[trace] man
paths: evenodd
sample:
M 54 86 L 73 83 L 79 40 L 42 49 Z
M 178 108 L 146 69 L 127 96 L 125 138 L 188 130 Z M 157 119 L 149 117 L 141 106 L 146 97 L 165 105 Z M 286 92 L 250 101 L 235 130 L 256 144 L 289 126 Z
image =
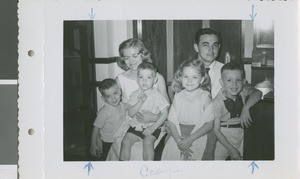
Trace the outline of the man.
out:
M 220 85 L 219 81 L 221 78 L 221 69 L 223 65 L 223 64 L 217 61 L 216 60 L 219 54 L 220 46 L 221 48 L 220 37 L 218 33 L 218 32 L 213 29 L 209 28 L 203 28 L 205 29 L 200 29 L 196 32 L 195 37 L 194 48 L 195 50 L 198 54 L 198 59 L 202 61 L 207 69 L 211 80 L 211 92 L 212 98 L 216 98 L 215 97 L 221 88 L 221 83 Z

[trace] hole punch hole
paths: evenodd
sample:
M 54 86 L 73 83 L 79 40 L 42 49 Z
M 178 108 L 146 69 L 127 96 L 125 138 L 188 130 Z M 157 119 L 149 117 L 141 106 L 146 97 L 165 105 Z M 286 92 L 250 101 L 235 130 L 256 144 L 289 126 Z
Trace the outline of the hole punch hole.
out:
M 28 56 L 33 57 L 34 55 L 34 51 L 33 50 L 29 50 L 28 52 Z
M 29 129 L 28 132 L 29 135 L 33 135 L 34 133 L 34 129 Z

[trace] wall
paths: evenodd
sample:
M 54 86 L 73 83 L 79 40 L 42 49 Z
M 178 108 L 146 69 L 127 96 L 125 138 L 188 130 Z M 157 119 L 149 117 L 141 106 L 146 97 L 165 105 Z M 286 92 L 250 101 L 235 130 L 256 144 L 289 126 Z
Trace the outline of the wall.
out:
M 132 21 L 94 21 L 94 32 L 95 54 L 95 58 L 107 58 L 112 57 L 119 56 L 118 51 L 119 44 L 125 40 L 133 37 Z M 124 71 L 118 67 L 116 62 L 113 63 L 96 64 L 96 81 L 100 81 L 106 78 L 116 78 L 117 75 Z M 100 97 L 100 93 L 97 91 L 98 110 L 104 103 Z
M 253 39 L 254 41 L 254 24 L 252 20 L 244 20 L 246 21 L 242 21 L 242 25 L 243 37 L 244 44 L 242 44 L 244 48 L 242 53 L 244 58 L 252 58 L 253 44 L 254 44 Z M 251 68 L 251 64 L 246 64 L 244 65 L 246 76 L 246 80 L 250 83 L 251 83 L 251 79 L 252 73 Z
M 252 58 L 253 43 L 254 37 L 254 24 L 252 20 L 246 20 L 242 21 L 242 29 L 244 37 L 244 48 L 243 53 L 244 58 Z

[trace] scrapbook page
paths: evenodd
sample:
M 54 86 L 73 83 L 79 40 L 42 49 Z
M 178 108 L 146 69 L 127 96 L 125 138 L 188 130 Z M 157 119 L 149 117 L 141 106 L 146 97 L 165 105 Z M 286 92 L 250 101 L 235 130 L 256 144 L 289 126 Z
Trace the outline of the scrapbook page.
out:
M 298 30 L 298 1 L 208 1 L 204 0 L 176 1 L 98 0 L 51 0 L 41 1 L 32 0 L 18 2 L 19 27 L 19 97 L 18 101 L 19 115 L 19 165 L 18 170 L 20 178 L 134 178 L 218 178 L 222 177 L 257 178 L 299 178 L 299 114 L 297 113 L 299 93 Z

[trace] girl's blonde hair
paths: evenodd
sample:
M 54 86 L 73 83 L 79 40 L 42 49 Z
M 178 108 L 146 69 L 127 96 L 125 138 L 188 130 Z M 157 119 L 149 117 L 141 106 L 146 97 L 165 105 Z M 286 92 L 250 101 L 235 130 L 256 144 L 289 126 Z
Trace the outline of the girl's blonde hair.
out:
M 117 59 L 117 63 L 119 67 L 126 71 L 130 69 L 126 64 L 122 57 L 124 57 L 123 51 L 131 47 L 138 48 L 142 58 L 142 61 L 148 62 L 152 63 L 151 54 L 149 50 L 148 50 L 140 39 L 136 38 L 131 38 L 122 42 L 119 46 L 119 56 L 121 56 Z
M 171 86 L 172 90 L 176 93 L 177 93 L 184 89 L 183 88 L 181 79 L 183 72 L 183 68 L 188 67 L 190 67 L 196 70 L 202 77 L 202 83 L 200 83 L 199 87 L 202 89 L 208 91 L 209 93 L 211 89 L 210 80 L 210 79 L 204 65 L 202 61 L 195 58 L 191 58 L 182 62 L 175 72 L 174 75 L 174 77 Z

